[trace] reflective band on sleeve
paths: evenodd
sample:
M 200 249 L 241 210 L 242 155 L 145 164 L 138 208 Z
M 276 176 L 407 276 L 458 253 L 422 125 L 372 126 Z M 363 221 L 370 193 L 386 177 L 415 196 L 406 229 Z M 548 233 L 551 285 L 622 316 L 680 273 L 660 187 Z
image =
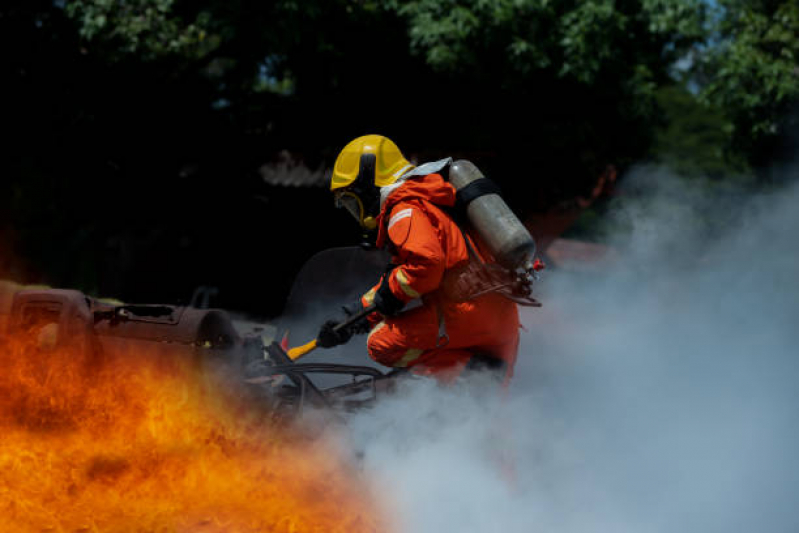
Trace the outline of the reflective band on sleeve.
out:
M 414 211 L 410 208 L 408 208 L 399 211 L 390 218 L 387 229 L 389 229 L 396 223 L 403 219 L 411 217 Z
M 374 297 L 376 292 L 376 288 L 372 288 L 366 293 L 362 296 L 362 303 L 366 306 L 370 306 L 372 305 L 374 301 Z
M 410 286 L 410 283 L 402 268 L 395 268 L 395 278 L 403 292 L 410 298 L 419 298 L 421 295 Z
M 410 348 L 392 367 L 406 367 L 424 353 L 424 350 L 420 349 Z

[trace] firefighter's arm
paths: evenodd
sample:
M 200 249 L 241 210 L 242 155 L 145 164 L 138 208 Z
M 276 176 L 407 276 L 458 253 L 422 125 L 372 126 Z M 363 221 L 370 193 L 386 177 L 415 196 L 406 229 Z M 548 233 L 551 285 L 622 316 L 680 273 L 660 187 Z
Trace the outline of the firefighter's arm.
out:
M 401 309 L 406 303 L 438 288 L 444 273 L 446 261 L 437 229 L 432 225 L 427 215 L 415 205 L 400 203 L 393 209 L 388 222 L 388 235 L 396 251 L 394 259 L 397 266 L 385 275 L 376 292 L 375 303 L 379 307 L 388 307 L 388 311 Z

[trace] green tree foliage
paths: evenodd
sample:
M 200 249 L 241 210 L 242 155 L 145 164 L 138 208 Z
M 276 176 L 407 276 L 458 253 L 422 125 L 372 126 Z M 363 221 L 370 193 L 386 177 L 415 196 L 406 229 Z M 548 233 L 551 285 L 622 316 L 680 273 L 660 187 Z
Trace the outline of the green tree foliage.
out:
M 571 80 L 588 85 L 598 82 L 604 72 L 629 74 L 618 81 L 630 93 L 650 97 L 654 81 L 675 58 L 685 51 L 685 47 L 702 37 L 705 8 L 703 2 L 690 0 L 645 0 L 641 2 L 619 2 L 612 0 L 593 0 L 578 2 L 562 0 L 500 0 L 491 2 L 479 0 L 418 0 L 393 4 L 396 10 L 409 21 L 411 46 L 416 51 L 425 55 L 428 63 L 440 70 L 455 71 L 473 69 L 483 72 L 492 65 L 500 65 L 505 75 L 495 82 L 535 83 L 535 78 L 543 76 Z
M 108 50 L 126 54 L 135 54 L 142 59 L 149 60 L 168 54 L 182 54 L 191 55 L 200 54 L 214 45 L 206 42 L 206 27 L 209 22 L 207 12 L 202 12 L 190 23 L 175 12 L 175 0 L 71 0 L 65 3 L 65 14 L 79 22 L 79 35 L 88 41 L 102 44 Z
M 731 123 L 718 108 L 703 102 L 681 84 L 675 84 L 658 89 L 656 97 L 661 119 L 656 130 L 651 151 L 653 161 L 666 166 L 682 176 L 690 178 L 709 178 L 717 181 L 737 178 L 742 179 L 748 172 L 746 158 L 732 148 L 731 140 L 733 128 Z
M 735 129 L 734 136 L 735 146 L 749 156 L 755 164 L 764 165 L 773 156 L 776 137 L 797 124 L 794 105 L 799 95 L 799 5 L 794 0 L 780 1 L 756 0 L 725 0 L 720 2 L 722 9 L 713 39 L 704 52 L 703 61 L 698 67 L 707 82 L 703 94 L 704 99 L 724 110 L 731 118 Z

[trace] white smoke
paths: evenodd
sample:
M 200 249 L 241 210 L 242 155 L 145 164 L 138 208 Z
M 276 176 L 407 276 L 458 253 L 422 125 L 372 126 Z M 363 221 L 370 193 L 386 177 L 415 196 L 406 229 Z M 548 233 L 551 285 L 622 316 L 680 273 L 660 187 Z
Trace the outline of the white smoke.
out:
M 523 311 L 524 334 L 516 374 L 507 398 L 500 397 L 488 383 L 474 379 L 444 390 L 426 381 L 412 381 L 371 409 L 351 416 L 348 439 L 362 454 L 362 467 L 397 520 L 401 532 L 676 532 L 798 532 L 799 453 L 799 187 L 746 199 L 726 191 L 700 194 L 656 169 L 635 170 L 625 181 L 646 199 L 614 215 L 628 230 L 613 242 L 621 256 L 600 271 L 548 273 L 539 293 L 544 309 Z

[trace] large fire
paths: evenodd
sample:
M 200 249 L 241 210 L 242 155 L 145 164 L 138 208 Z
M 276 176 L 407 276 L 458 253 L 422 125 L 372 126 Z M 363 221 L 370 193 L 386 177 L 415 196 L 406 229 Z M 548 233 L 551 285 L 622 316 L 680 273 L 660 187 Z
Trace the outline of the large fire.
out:
M 353 532 L 383 530 L 366 488 L 331 445 L 275 423 L 263 414 L 216 393 L 185 360 L 160 354 L 132 353 L 90 357 L 87 350 L 47 348 L 46 332 L 39 332 L 33 341 L 17 337 L 0 346 L 0 529 L 4 532 Z

